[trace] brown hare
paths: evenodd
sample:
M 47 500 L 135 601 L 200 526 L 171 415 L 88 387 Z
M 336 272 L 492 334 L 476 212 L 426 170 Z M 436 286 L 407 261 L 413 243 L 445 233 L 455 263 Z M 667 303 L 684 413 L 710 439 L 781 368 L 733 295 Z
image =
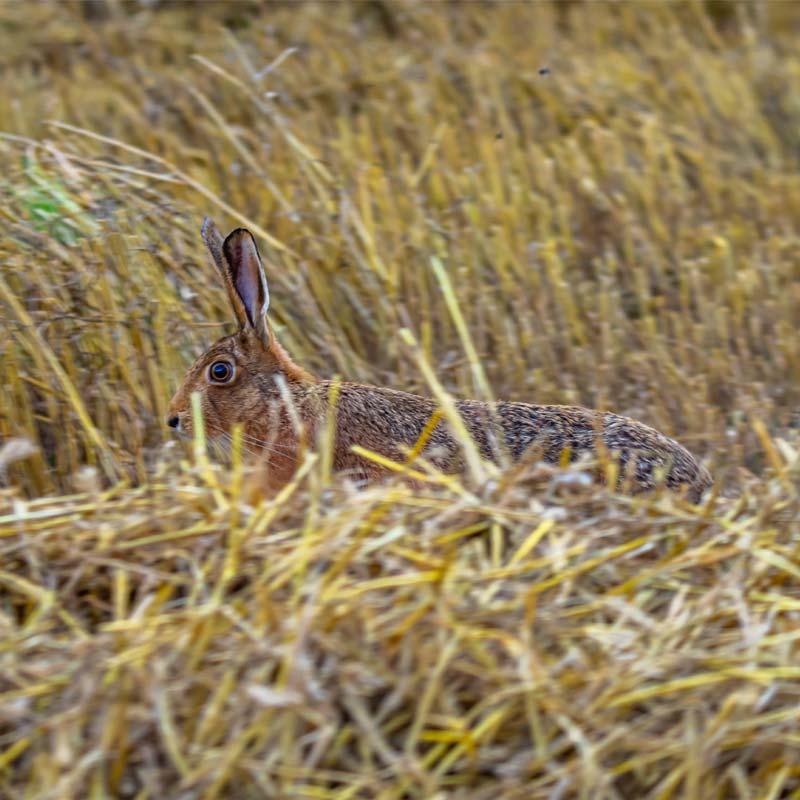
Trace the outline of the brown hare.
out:
M 201 233 L 222 279 L 238 325 L 237 332 L 218 341 L 191 367 L 169 406 L 167 425 L 188 433 L 192 426 L 191 394 L 198 391 L 205 425 L 210 439 L 230 444 L 233 427 L 242 426 L 244 447 L 260 455 L 266 463 L 269 489 L 286 484 L 297 468 L 302 430 L 311 442 L 331 408 L 332 382 L 318 379 L 295 363 L 275 338 L 268 319 L 269 289 L 255 241 L 250 231 L 239 227 L 223 239 L 212 220 L 206 218 Z M 511 458 L 518 461 L 527 451 L 550 463 L 558 463 L 566 450 L 571 458 L 596 452 L 601 443 L 618 458 L 629 488 L 636 491 L 653 488 L 660 478 L 670 489 L 681 490 L 695 503 L 712 482 L 709 472 L 681 445 L 646 425 L 612 413 L 576 407 L 505 402 L 460 401 L 455 405 L 483 458 L 497 461 L 497 437 Z M 435 400 L 387 388 L 343 382 L 336 387 L 333 468 L 369 480 L 385 476 L 385 468 L 352 450 L 355 444 L 401 463 L 415 445 L 439 406 Z M 421 455 L 443 472 L 454 473 L 465 469 L 462 450 L 443 419 L 431 430 Z

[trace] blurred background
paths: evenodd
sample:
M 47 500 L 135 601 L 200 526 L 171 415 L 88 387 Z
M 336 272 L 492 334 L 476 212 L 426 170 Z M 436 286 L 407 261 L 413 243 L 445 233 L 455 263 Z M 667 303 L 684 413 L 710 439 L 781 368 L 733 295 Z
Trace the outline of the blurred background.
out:
M 202 217 L 211 214 L 223 230 L 244 224 L 256 233 L 267 267 L 277 336 L 301 364 L 318 373 L 426 393 L 425 383 L 396 331 L 409 324 L 449 391 L 475 396 L 471 372 L 430 262 L 441 259 L 496 396 L 508 399 L 605 407 L 640 419 L 680 439 L 732 487 L 766 467 L 757 420 L 773 435 L 792 440 L 800 391 L 800 185 L 797 132 L 800 127 L 800 5 L 762 2 L 599 3 L 190 3 L 85 1 L 0 4 L 0 145 L 3 230 L 0 248 L 0 440 L 21 436 L 39 450 L 9 467 L 4 477 L 31 494 L 72 490 L 80 466 L 94 465 L 105 482 L 144 479 L 169 436 L 163 422 L 166 404 L 191 360 L 232 325 L 226 302 L 198 236 Z

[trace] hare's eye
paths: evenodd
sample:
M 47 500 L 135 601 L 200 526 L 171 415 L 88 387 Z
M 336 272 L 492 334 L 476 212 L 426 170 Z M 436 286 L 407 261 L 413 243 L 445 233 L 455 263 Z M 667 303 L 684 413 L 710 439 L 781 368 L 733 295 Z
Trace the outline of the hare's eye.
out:
M 210 365 L 208 373 L 211 382 L 221 384 L 227 383 L 233 378 L 234 372 L 233 366 L 228 361 L 215 361 Z

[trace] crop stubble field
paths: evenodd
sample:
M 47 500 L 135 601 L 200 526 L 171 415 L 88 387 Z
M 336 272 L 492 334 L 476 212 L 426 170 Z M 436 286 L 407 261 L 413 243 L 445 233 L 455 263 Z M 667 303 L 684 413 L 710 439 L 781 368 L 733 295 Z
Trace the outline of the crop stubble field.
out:
M 800 798 L 800 585 L 797 410 L 800 391 L 800 177 L 798 171 L 800 7 L 789 3 L 559 4 L 42 4 L 0 4 L 2 238 L 0 242 L 0 680 L 0 797 L 543 798 Z M 510 399 L 607 407 L 657 426 L 703 457 L 718 483 L 699 508 L 667 495 L 631 498 L 584 486 L 579 471 L 530 466 L 408 488 L 399 482 L 359 492 L 330 476 L 323 445 L 280 496 L 263 503 L 243 492 L 246 464 L 215 465 L 199 447 L 171 442 L 163 420 L 167 402 L 190 360 L 231 326 L 226 301 L 198 237 L 206 212 L 225 229 L 244 224 L 255 232 L 267 264 L 275 331 L 300 363 L 318 373 L 428 393 L 427 366 L 452 394 Z

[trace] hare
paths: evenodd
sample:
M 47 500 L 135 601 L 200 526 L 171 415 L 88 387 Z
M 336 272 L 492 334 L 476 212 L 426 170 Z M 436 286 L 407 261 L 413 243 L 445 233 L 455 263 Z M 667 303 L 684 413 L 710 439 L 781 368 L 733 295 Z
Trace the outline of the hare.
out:
M 370 481 L 381 478 L 386 471 L 375 462 L 352 451 L 354 444 L 402 463 L 439 408 L 435 400 L 388 388 L 344 382 L 335 387 L 298 366 L 276 340 L 268 318 L 269 289 L 254 237 L 244 227 L 232 231 L 224 241 L 213 221 L 206 217 L 201 234 L 222 279 L 238 325 L 237 332 L 214 343 L 189 370 L 168 408 L 167 425 L 182 432 L 192 432 L 191 394 L 198 391 L 207 435 L 223 445 L 231 443 L 232 430 L 238 423 L 243 431 L 243 446 L 265 459 L 270 488 L 277 488 L 289 481 L 298 465 L 303 433 L 312 441 L 329 412 L 335 409 L 333 467 Z M 634 491 L 652 489 L 660 479 L 672 490 L 681 490 L 696 504 L 712 483 L 710 474 L 684 447 L 652 428 L 617 414 L 578 407 L 507 402 L 486 403 L 466 400 L 455 405 L 483 458 L 498 459 L 498 443 L 514 461 L 532 452 L 548 463 L 558 463 L 566 450 L 571 458 L 596 452 L 603 447 L 618 458 L 629 488 Z M 453 474 L 466 468 L 462 450 L 443 419 L 435 425 L 423 447 L 422 456 L 442 471 Z

